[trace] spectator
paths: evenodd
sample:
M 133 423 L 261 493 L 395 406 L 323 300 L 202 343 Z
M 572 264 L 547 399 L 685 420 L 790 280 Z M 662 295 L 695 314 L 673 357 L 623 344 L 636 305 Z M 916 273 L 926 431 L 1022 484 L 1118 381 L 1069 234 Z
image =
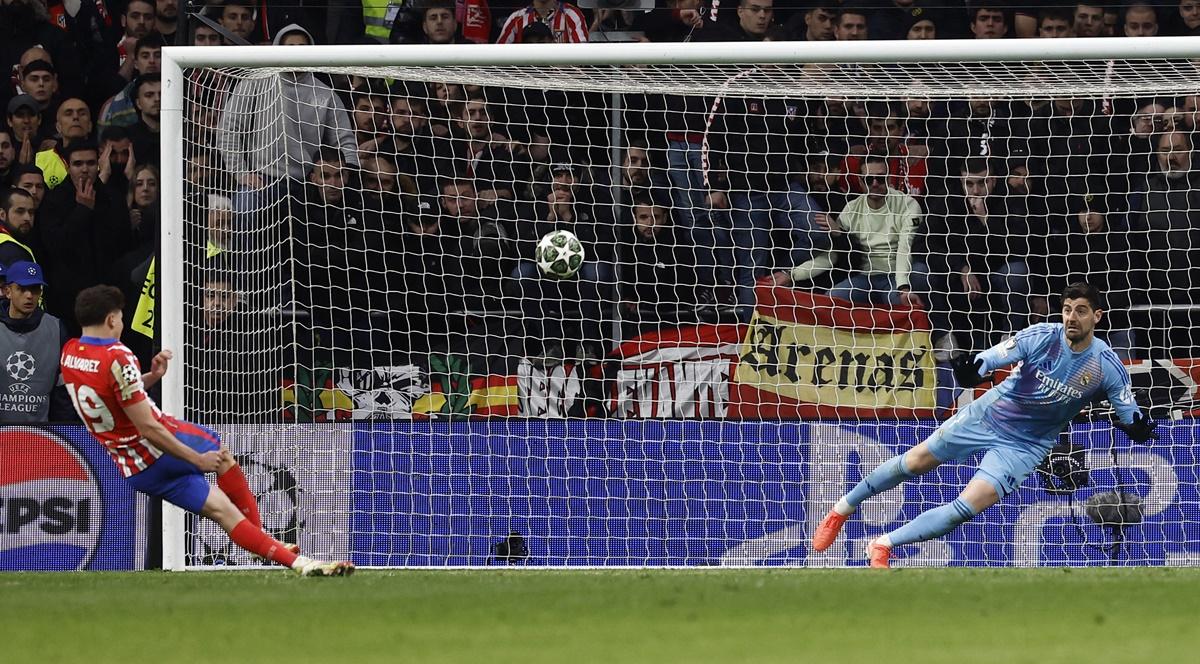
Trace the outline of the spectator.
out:
M 35 215 L 37 208 L 32 195 L 22 189 L 10 188 L 4 190 L 0 197 L 0 268 L 6 268 L 20 261 L 37 261 L 36 253 L 42 253 L 40 241 L 35 231 Z
M 122 230 L 125 236 L 120 243 L 113 243 L 99 266 L 107 281 L 121 288 L 129 301 L 135 301 L 144 282 L 145 271 L 158 246 L 161 212 L 159 196 L 159 172 L 152 164 L 142 164 L 133 169 L 124 199 L 128 213 L 126 221 Z
M 39 304 L 45 284 L 40 266 L 33 262 L 19 261 L 6 267 L 4 288 L 5 301 L 0 301 L 0 357 L 7 358 L 8 369 L 0 374 L 0 424 L 63 422 L 76 422 L 77 418 L 59 371 L 58 359 L 64 345 L 70 337 L 61 321 L 40 309 Z
M 971 157 L 963 162 L 960 171 L 960 189 L 939 209 L 931 213 L 917 253 L 923 260 L 913 268 L 915 289 L 929 300 L 930 318 L 936 338 L 941 339 L 951 328 L 980 336 L 972 341 L 970 348 L 990 347 L 1006 334 L 1024 327 L 1029 314 L 1029 267 L 1024 258 L 1029 254 L 1030 230 L 1027 221 L 1027 211 L 1021 208 L 1022 198 L 1008 195 L 988 160 Z M 962 338 L 949 337 L 943 346 L 955 347 Z
M 8 187 L 13 184 L 15 170 L 18 166 L 16 149 L 10 131 L 6 128 L 0 125 L 0 189 Z
M 40 151 L 35 157 L 35 163 L 43 172 L 48 188 L 53 189 L 66 179 L 68 169 L 65 151 L 71 144 L 90 141 L 93 127 L 89 108 L 82 99 L 72 98 L 63 101 L 58 108 L 56 116 L 56 128 L 60 139 L 53 148 Z
M 869 156 L 863 161 L 860 174 L 867 192 L 851 200 L 840 214 L 832 218 L 826 214 L 816 215 L 817 225 L 837 236 L 847 232 L 861 249 L 864 255 L 861 264 L 850 264 L 850 276 L 835 284 L 827 293 L 832 297 L 853 302 L 924 307 L 924 301 L 910 286 L 911 250 L 914 230 L 921 220 L 921 209 L 915 198 L 888 186 L 888 162 L 879 156 Z M 833 270 L 837 262 L 833 251 L 816 254 L 811 260 L 775 275 L 775 283 L 779 285 L 807 281 Z
M 435 2 L 433 6 L 425 8 L 422 12 L 421 27 L 425 44 L 440 44 L 467 43 L 459 34 L 459 28 L 455 13 L 455 7 L 453 3 L 447 3 Z
M 243 40 L 248 44 L 256 44 L 259 40 L 255 36 L 256 22 L 256 16 L 254 6 L 251 0 L 225 0 L 221 4 L 221 8 L 218 20 L 221 26 L 237 37 Z M 284 33 L 289 28 L 285 27 L 276 35 L 275 44 L 279 44 L 279 35 Z M 310 35 L 309 42 L 313 43 Z
M 1105 6 L 1099 2 L 1082 2 L 1075 5 L 1075 32 L 1077 37 L 1094 37 L 1105 36 L 1106 27 L 1105 22 Z
M 34 60 L 23 67 L 21 73 L 21 89 L 36 101 L 44 117 L 52 117 L 55 110 L 55 101 L 58 91 L 58 83 L 56 70 L 52 64 L 44 60 Z
M 363 227 L 362 215 L 354 208 L 361 208 L 361 202 L 347 200 L 347 164 L 342 152 L 326 146 L 319 151 L 304 184 L 296 192 L 301 213 L 292 225 L 291 263 L 281 269 L 293 272 L 291 300 L 301 309 L 310 313 L 306 330 L 323 347 L 335 349 L 351 349 L 355 341 L 353 328 L 369 329 L 369 323 L 363 322 L 354 308 L 346 306 L 360 274 L 351 249 L 358 244 Z
M 1106 203 L 1109 208 L 1108 217 L 1127 214 L 1130 210 L 1138 208 L 1145 193 L 1149 189 L 1148 178 L 1157 170 L 1155 136 L 1165 129 L 1165 119 L 1166 107 L 1155 99 L 1132 103 L 1139 105 L 1129 118 L 1129 129 L 1124 132 L 1114 132 L 1106 170 L 1108 174 L 1108 189 L 1111 195 Z
M 122 127 L 117 126 L 103 132 L 100 146 L 99 179 L 113 191 L 124 194 L 128 189 L 133 177 L 133 172 L 137 164 L 132 141 L 127 131 Z
M 433 158 L 434 150 L 429 131 L 429 122 L 425 99 L 400 95 L 392 97 L 389 124 L 392 130 L 383 140 L 376 142 L 376 152 L 387 155 L 404 185 L 400 188 L 409 193 L 434 193 L 436 189 L 436 169 Z M 369 142 L 364 149 L 372 147 Z
M 387 135 L 391 133 L 390 119 L 391 111 L 388 104 L 387 89 L 382 82 L 375 79 L 367 79 L 351 92 L 352 119 L 359 149 L 364 149 L 368 144 L 375 145 Z
M 1045 110 L 1037 109 L 1027 113 L 1029 144 L 1031 152 L 1040 163 L 1036 171 L 1048 174 L 1085 174 L 1106 172 L 1111 132 L 1110 120 L 1098 109 L 1097 100 L 1079 97 L 1059 97 L 1052 100 Z M 1072 180 L 1060 177 L 1047 180 L 1047 192 L 1056 201 L 1051 211 L 1059 215 L 1066 214 L 1063 202 L 1066 195 L 1081 192 L 1070 191 L 1067 186 Z M 1025 128 L 1014 127 L 1014 134 Z
M 907 30 L 904 34 L 904 38 L 908 40 L 930 40 L 938 38 L 937 15 L 931 13 L 917 16 L 911 16 L 907 23 Z
M 12 132 L 12 138 L 19 147 L 17 159 L 19 163 L 33 163 L 37 152 L 40 148 L 44 136 L 41 130 L 42 126 L 42 118 L 36 101 L 28 95 L 22 94 L 11 98 L 7 105 L 7 123 Z
M 839 214 L 848 202 L 849 198 L 845 188 L 846 177 L 843 169 L 844 160 L 826 152 L 809 155 L 806 182 L 809 194 L 816 203 L 818 209 L 833 215 Z
M 1065 232 L 1048 235 L 1050 261 L 1043 274 L 1048 276 L 1044 292 L 1052 294 L 1061 293 L 1067 284 L 1084 281 L 1098 288 L 1106 297 L 1105 315 L 1107 332 L 1104 337 L 1121 358 L 1130 359 L 1135 346 L 1128 309 L 1146 291 L 1139 274 L 1132 272 L 1130 233 L 1112 227 L 1106 202 L 1109 198 L 1102 194 L 1076 196 L 1072 199 Z M 1049 311 L 1057 311 L 1062 304 L 1055 300 L 1047 307 Z
M 729 183 L 734 254 L 733 270 L 738 302 L 746 319 L 751 314 L 755 303 L 754 285 L 757 279 L 770 273 L 776 263 L 802 264 L 809 259 L 814 251 L 827 249 L 828 234 L 815 226 L 814 216 L 820 211 L 806 189 L 805 176 L 792 167 L 793 155 L 806 153 L 805 132 L 799 123 L 795 102 L 774 98 L 725 97 L 718 99 L 712 128 L 709 133 L 710 180 L 717 172 Z M 777 247 L 772 238 L 785 233 L 790 242 Z
M 934 129 L 930 142 L 931 155 L 929 173 L 935 196 L 947 194 L 948 181 L 957 177 L 963 160 L 974 157 L 989 159 L 1006 155 L 1011 138 L 1011 109 L 1003 101 L 975 95 L 964 101 L 952 101 L 947 104 L 947 117 L 944 123 Z
M 1176 32 L 1181 35 L 1191 35 L 1200 34 L 1200 0 L 1179 0 L 1178 7 L 1178 17 L 1180 25 Z
M 217 31 L 211 27 L 202 23 L 197 22 L 192 24 L 192 35 L 191 44 L 195 46 L 220 46 L 224 45 L 224 37 Z
M 14 171 L 13 187 L 26 191 L 34 198 L 34 210 L 39 208 L 44 198 L 47 189 L 43 175 L 40 169 L 32 165 L 24 164 L 17 167 Z
M 839 41 L 852 40 L 870 40 L 867 16 L 865 9 L 846 8 L 839 11 L 834 30 L 834 38 Z
M 1156 9 L 1147 2 L 1133 2 L 1126 7 L 1124 15 L 1123 32 L 1126 37 L 1147 37 L 1156 36 L 1159 31 L 1159 24 Z
M 205 218 L 206 237 L 205 242 L 205 259 L 215 258 L 230 251 L 232 247 L 231 237 L 232 233 L 232 201 L 227 197 L 216 194 L 208 194 L 206 203 Z
M 1037 22 L 1039 38 L 1068 38 L 1076 36 L 1074 27 L 1075 15 L 1072 11 L 1058 7 L 1041 9 L 1038 13 Z
M 837 19 L 840 3 L 832 0 L 819 0 L 812 3 L 805 9 L 794 15 L 788 23 L 788 27 L 796 38 L 803 41 L 829 41 L 834 39 L 834 24 Z
M 4 0 L 0 5 L 0 72 L 4 72 L 5 82 L 0 87 L 0 101 L 7 103 L 13 95 L 7 79 L 10 73 L 19 71 L 26 53 L 32 46 L 44 49 L 36 57 L 56 65 L 60 86 L 67 95 L 79 94 L 83 86 L 79 53 L 69 33 L 51 20 L 45 3 L 41 0 Z
M 556 43 L 585 43 L 589 40 L 588 23 L 585 15 L 576 5 L 558 0 L 534 0 L 531 4 L 512 13 L 503 24 L 497 43 L 502 44 L 515 43 L 526 26 L 535 22 L 545 22 L 554 34 Z
M 462 86 L 456 83 L 444 83 L 436 82 L 428 84 L 428 95 L 430 102 L 427 115 L 430 134 L 435 137 L 442 138 L 451 136 L 457 119 L 455 105 L 465 100 L 465 92 Z
M 161 83 L 160 75 L 156 73 L 141 75 L 137 80 L 134 88 L 135 96 L 135 103 L 138 113 L 138 122 L 129 128 L 129 134 L 133 144 L 134 156 L 139 164 L 158 164 L 160 157 L 160 135 Z
M 737 11 L 739 25 L 745 41 L 760 41 L 764 39 L 774 22 L 774 0 L 740 0 Z
M 945 3 L 939 0 L 883 0 L 870 16 L 868 23 L 869 33 L 872 39 L 884 40 L 907 39 L 936 39 L 936 24 L 941 18 L 941 8 Z M 915 29 L 918 36 L 911 36 Z
M 477 203 L 478 198 L 471 181 L 463 179 L 450 179 L 443 182 L 439 204 L 441 214 L 440 225 L 443 233 L 458 239 L 466 256 L 480 258 L 479 264 L 471 264 L 471 260 L 464 258 L 464 266 L 468 276 L 480 279 L 476 287 L 468 289 L 470 295 L 486 294 L 495 295 L 503 291 L 502 278 L 511 272 L 515 255 L 514 235 L 516 229 L 510 229 L 497 220 L 481 216 Z
M 495 130 L 489 103 L 482 92 L 473 92 L 463 102 L 451 104 L 451 112 L 455 120 L 453 137 L 434 141 L 434 153 L 441 163 L 436 169 L 438 173 L 448 173 L 473 179 L 481 200 L 480 207 L 486 209 L 496 205 L 497 201 L 513 202 L 516 197 L 516 166 L 510 143 L 506 136 Z
M 226 168 L 235 178 L 239 186 L 233 197 L 235 213 L 239 214 L 276 203 L 287 188 L 289 179 L 294 182 L 304 181 L 313 167 L 315 153 L 324 147 L 340 148 L 345 163 L 357 167 L 359 163 L 352 124 L 337 94 L 312 74 L 305 72 L 284 72 L 278 78 L 246 79 L 236 85 L 226 103 L 215 138 Z M 301 27 L 293 24 L 282 28 L 273 40 L 276 45 L 306 45 L 312 43 L 311 35 Z M 279 93 L 282 101 L 275 106 L 264 102 Z
M 994 39 L 1006 37 L 1009 30 L 1007 16 L 1004 10 L 997 7 L 977 6 L 971 12 L 970 30 L 976 39 Z
M 155 25 L 155 31 L 160 34 L 164 42 L 170 44 L 174 44 L 178 25 L 178 0 L 156 0 Z
M 185 363 L 188 385 L 196 394 L 197 417 L 210 422 L 276 422 L 281 402 L 280 387 L 282 378 L 279 367 L 295 365 L 295 359 L 282 357 L 280 352 L 271 350 L 279 343 L 280 329 L 264 329 L 265 321 L 249 312 L 240 285 L 243 278 L 235 264 L 227 260 L 215 259 L 205 265 L 202 280 L 202 307 L 197 321 L 186 329 L 193 361 Z
M 925 155 L 929 152 L 925 146 L 908 146 L 905 119 L 906 108 L 897 103 L 881 102 L 869 102 L 867 106 L 867 122 L 868 133 L 865 144 L 867 154 L 884 158 L 889 165 L 889 185 L 909 195 L 922 196 L 926 191 L 925 179 L 928 171 Z M 863 160 L 860 156 L 852 154 L 846 158 L 844 171 L 847 175 L 847 191 L 862 193 L 867 190 L 858 178 Z
M 1134 230 L 1145 234 L 1146 242 L 1145 266 L 1151 301 L 1158 304 L 1195 304 L 1193 290 L 1200 285 L 1200 224 L 1196 220 L 1200 208 L 1200 181 L 1193 168 L 1193 143 L 1189 134 L 1175 131 L 1161 134 L 1157 141 L 1156 159 L 1158 170 L 1149 180 L 1149 189 L 1140 207 L 1133 215 L 1132 224 Z
M 100 110 L 98 126 L 101 132 L 112 126 L 130 127 L 138 123 L 139 113 L 136 104 L 136 86 L 141 76 L 161 73 L 161 53 L 164 43 L 162 37 L 157 33 L 151 33 L 146 37 L 138 40 L 134 48 L 132 61 L 135 74 L 131 81 L 115 95 L 107 100 Z
M 73 305 L 76 295 L 85 288 L 101 283 L 103 268 L 111 256 L 118 255 L 129 243 L 128 213 L 123 198 L 112 197 L 99 182 L 99 148 L 88 140 L 69 143 L 65 148 L 63 156 L 67 164 L 68 176 L 48 193 L 39 211 L 38 233 L 47 253 L 40 261 L 54 287 L 45 294 L 45 309 L 63 320 L 74 335 L 80 331 L 74 319 Z
M 621 319 L 630 324 L 626 336 L 631 336 L 655 329 L 663 323 L 680 323 L 681 309 L 697 304 L 699 294 L 695 261 L 686 232 L 680 232 L 672 222 L 670 208 L 645 193 L 631 202 L 633 223 L 623 230 L 620 254 L 623 269 L 619 295 L 624 311 Z
M 391 324 L 394 348 L 419 357 L 427 356 L 431 349 L 445 349 L 449 343 L 449 332 L 463 329 L 458 324 L 462 317 L 447 315 L 465 306 L 466 282 L 472 278 L 464 273 L 463 260 L 468 259 L 457 238 L 443 232 L 437 204 L 422 200 L 415 213 L 404 216 L 404 231 L 399 235 L 398 256 L 402 270 L 404 287 L 391 292 L 392 302 L 388 307 L 395 317 Z
M 576 351 L 594 357 L 601 357 L 607 349 L 604 345 L 604 305 L 609 299 L 614 240 L 611 223 L 601 223 L 577 178 L 576 168 L 568 163 L 552 168 L 553 181 L 544 197 L 533 205 L 533 219 L 520 221 L 517 228 L 518 254 L 523 257 L 513 271 L 512 289 L 524 314 L 524 337 L 531 345 L 523 349 L 526 356 L 540 355 L 550 359 L 561 359 Z M 560 280 L 543 275 L 532 258 L 536 241 L 552 230 L 568 230 L 573 232 L 584 246 L 585 260 L 575 278 Z
M 138 40 L 144 39 L 153 32 L 155 25 L 156 6 L 151 0 L 129 0 L 121 17 L 123 33 L 116 47 L 114 65 L 120 80 L 113 79 L 112 88 L 118 89 L 136 76 L 134 65 L 135 51 Z
M 701 0 L 667 0 L 666 8 L 659 8 L 637 14 L 631 27 L 633 31 L 642 32 L 647 40 L 654 42 L 682 42 L 688 40 L 713 22 L 704 20 L 701 14 L 702 6 Z M 553 42 L 553 32 L 549 37 Z M 523 36 L 522 41 L 529 42 Z

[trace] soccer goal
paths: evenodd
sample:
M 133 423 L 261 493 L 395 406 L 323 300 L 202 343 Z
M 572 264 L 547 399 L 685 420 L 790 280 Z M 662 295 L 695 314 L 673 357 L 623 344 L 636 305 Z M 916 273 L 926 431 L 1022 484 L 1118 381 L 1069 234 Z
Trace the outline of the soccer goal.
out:
M 158 289 L 163 343 L 182 360 L 164 380 L 164 409 L 218 429 L 261 496 L 265 529 L 311 553 L 371 566 L 859 566 L 866 542 L 892 524 L 952 498 L 973 474 L 976 460 L 948 464 L 865 504 L 829 551 L 808 551 L 812 529 L 833 502 L 875 465 L 919 441 L 978 392 L 956 387 L 948 360 L 1004 341 L 1027 324 L 1056 320 L 1062 287 L 1083 278 L 1104 290 L 1107 312 L 1097 332 L 1125 359 L 1142 409 L 1162 421 L 1160 441 L 1131 446 L 1110 427 L 1101 403 L 1073 425 L 1059 454 L 1003 501 L 947 537 L 897 552 L 899 565 L 1185 565 L 1200 560 L 1197 426 L 1200 176 L 1193 136 L 1200 119 L 1200 38 L 1091 39 L 826 43 L 232 47 L 163 49 L 163 225 Z M 164 517 L 164 566 L 173 570 L 247 564 L 220 535 L 168 508 Z

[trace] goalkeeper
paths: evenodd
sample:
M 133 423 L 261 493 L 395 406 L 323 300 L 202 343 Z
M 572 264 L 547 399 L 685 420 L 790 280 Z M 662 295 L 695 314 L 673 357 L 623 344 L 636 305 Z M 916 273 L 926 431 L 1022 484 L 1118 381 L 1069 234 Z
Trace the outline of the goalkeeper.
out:
M 1138 443 L 1157 437 L 1154 422 L 1143 417 L 1133 398 L 1129 374 L 1107 343 L 1094 337 L 1095 326 L 1102 318 L 1099 290 L 1085 282 L 1070 284 L 1062 294 L 1062 323 L 1042 323 L 1026 328 L 1004 342 L 973 357 L 964 354 L 955 360 L 954 372 L 961 386 L 972 387 L 984 381 L 993 370 L 1019 364 L 1008 378 L 947 420 L 927 440 L 881 464 L 836 503 L 814 532 L 812 549 L 819 552 L 829 548 L 848 518 L 863 501 L 947 462 L 985 451 L 976 473 L 955 501 L 923 512 L 911 521 L 871 541 L 866 548 L 871 567 L 887 568 L 893 548 L 943 536 L 1013 491 L 1050 451 L 1062 430 L 1086 404 L 1106 396 L 1116 411 L 1115 425 Z

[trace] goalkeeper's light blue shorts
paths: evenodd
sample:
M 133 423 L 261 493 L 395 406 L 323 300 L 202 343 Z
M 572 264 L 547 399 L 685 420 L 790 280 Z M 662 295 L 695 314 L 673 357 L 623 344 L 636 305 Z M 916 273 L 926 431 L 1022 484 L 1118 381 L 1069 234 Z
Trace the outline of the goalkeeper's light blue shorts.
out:
M 997 431 L 982 418 L 984 402 L 976 401 L 957 413 L 939 427 L 926 441 L 932 454 L 941 462 L 963 459 L 981 451 L 986 451 L 974 477 L 984 479 L 991 483 L 1001 498 L 1015 490 L 1046 456 L 1053 445 L 1053 441 L 1015 440 Z

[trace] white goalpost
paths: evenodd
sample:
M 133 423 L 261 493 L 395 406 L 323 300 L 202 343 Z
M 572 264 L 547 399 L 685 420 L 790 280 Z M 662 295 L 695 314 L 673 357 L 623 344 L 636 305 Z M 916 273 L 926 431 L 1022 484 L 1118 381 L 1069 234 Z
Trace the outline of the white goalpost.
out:
M 957 352 L 983 350 L 1031 323 L 1056 320 L 1057 292 L 1076 279 L 1099 284 L 1111 312 L 1099 332 L 1126 362 L 1141 406 L 1163 423 L 1159 442 L 1132 446 L 1114 435 L 1099 403 L 1064 435 L 1063 455 L 998 505 L 949 536 L 901 551 L 900 566 L 1193 565 L 1200 559 L 1200 426 L 1200 168 L 1193 137 L 1200 128 L 1200 37 L 668 44 L 167 47 L 162 61 L 162 239 L 157 286 L 162 345 L 178 358 L 162 383 L 163 409 L 220 431 L 260 497 L 266 531 L 315 555 L 382 567 L 859 565 L 869 538 L 958 493 L 974 462 L 953 463 L 868 502 L 828 552 L 809 552 L 812 529 L 832 503 L 878 463 L 920 440 L 978 393 L 955 386 L 947 361 Z M 253 564 L 214 530 L 163 504 L 163 568 L 174 570 Z M 851 228 L 884 200 L 897 207 L 895 228 Z M 577 258 L 551 237 L 564 231 L 579 240 Z

